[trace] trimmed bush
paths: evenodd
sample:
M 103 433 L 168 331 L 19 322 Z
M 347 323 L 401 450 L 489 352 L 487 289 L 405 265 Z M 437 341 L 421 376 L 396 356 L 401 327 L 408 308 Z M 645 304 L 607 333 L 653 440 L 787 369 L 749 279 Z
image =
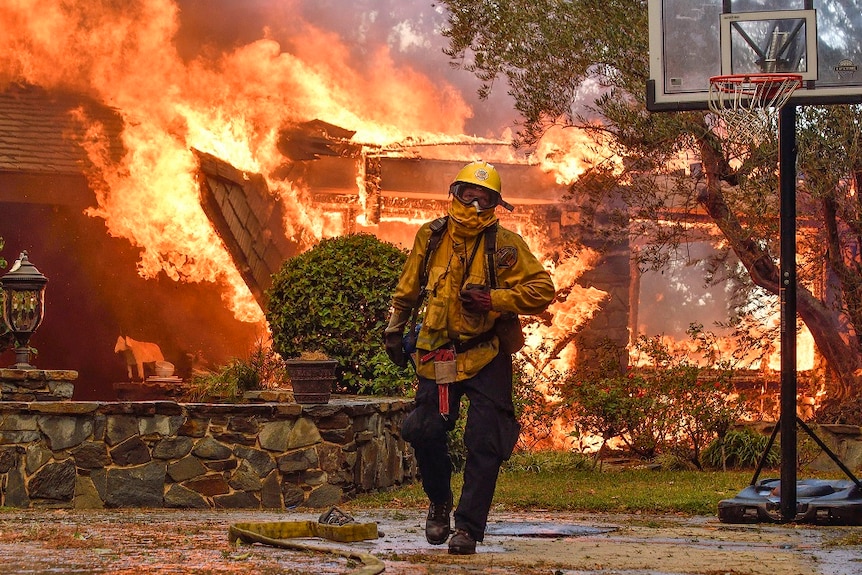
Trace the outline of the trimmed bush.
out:
M 307 252 L 287 260 L 273 277 L 273 284 L 267 293 L 268 299 L 266 315 L 273 337 L 273 347 L 284 359 L 297 358 L 303 352 L 322 352 L 339 363 L 337 393 L 402 394 L 412 379 L 410 372 L 396 367 L 388 361 L 382 342 L 392 297 L 407 254 L 394 245 L 380 240 L 369 234 L 353 234 L 324 240 Z

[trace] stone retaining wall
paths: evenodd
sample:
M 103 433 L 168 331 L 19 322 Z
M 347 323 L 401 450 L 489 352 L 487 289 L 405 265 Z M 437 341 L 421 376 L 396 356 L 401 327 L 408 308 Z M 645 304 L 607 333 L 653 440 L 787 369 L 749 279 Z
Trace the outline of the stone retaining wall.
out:
M 78 376 L 78 372 L 71 370 L 49 370 L 31 369 L 27 370 L 0 368 L 0 400 L 25 402 L 40 401 L 61 401 L 71 399 L 74 389 L 74 383 Z
M 258 508 L 327 507 L 355 494 L 390 487 L 414 480 L 418 474 L 412 453 L 400 435 L 400 423 L 412 404 L 404 399 L 368 398 L 334 399 L 326 405 L 303 406 L 293 403 L 229 404 L 183 404 L 167 401 L 141 402 L 24 402 L 0 401 L 0 504 L 11 507 L 114 508 L 129 507 L 230 508 Z

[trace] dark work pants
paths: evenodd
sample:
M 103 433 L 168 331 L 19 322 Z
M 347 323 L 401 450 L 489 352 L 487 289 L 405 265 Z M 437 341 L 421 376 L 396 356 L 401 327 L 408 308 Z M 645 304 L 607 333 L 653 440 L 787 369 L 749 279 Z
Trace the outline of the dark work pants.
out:
M 502 353 L 472 378 L 449 385 L 450 414 L 446 420 L 439 412 L 438 387 L 435 381 L 420 377 L 416 395 L 416 407 L 406 418 L 402 429 L 404 437 L 414 449 L 424 491 L 432 502 L 441 503 L 447 500 L 451 492 L 452 467 L 447 444 L 447 432 L 454 429 L 462 397 L 465 393 L 469 400 L 464 438 L 467 453 L 464 471 L 464 485 L 454 515 L 454 526 L 465 530 L 478 541 L 482 541 L 495 489 L 500 466 L 512 453 L 520 431 L 514 412 L 512 397 L 512 356 Z

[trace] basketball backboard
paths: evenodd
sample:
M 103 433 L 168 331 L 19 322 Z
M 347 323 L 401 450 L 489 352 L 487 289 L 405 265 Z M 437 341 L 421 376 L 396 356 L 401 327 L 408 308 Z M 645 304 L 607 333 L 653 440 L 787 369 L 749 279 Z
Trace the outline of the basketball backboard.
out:
M 649 0 L 650 79 L 648 83 L 647 106 L 652 111 L 707 109 L 710 77 L 732 74 L 791 73 L 802 75 L 803 83 L 794 93 L 790 101 L 797 104 L 862 103 L 862 11 L 857 0 Z

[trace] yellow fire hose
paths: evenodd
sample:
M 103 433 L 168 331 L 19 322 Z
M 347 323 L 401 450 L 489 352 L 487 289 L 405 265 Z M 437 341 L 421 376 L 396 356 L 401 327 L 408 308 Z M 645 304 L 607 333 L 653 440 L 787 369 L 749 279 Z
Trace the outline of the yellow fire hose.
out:
M 248 544 L 259 543 L 276 547 L 296 550 L 329 553 L 345 557 L 362 563 L 362 567 L 349 573 L 349 575 L 377 575 L 385 570 L 385 564 L 370 553 L 339 549 L 307 542 L 290 541 L 294 539 L 316 537 L 343 543 L 374 539 L 378 537 L 377 523 L 357 523 L 347 516 L 341 515 L 340 520 L 349 520 L 342 524 L 330 524 L 317 521 L 259 522 L 236 523 L 229 527 L 229 540 L 232 545 L 240 541 Z M 328 514 L 324 514 L 321 518 L 332 516 L 333 512 L 342 513 L 334 507 Z

